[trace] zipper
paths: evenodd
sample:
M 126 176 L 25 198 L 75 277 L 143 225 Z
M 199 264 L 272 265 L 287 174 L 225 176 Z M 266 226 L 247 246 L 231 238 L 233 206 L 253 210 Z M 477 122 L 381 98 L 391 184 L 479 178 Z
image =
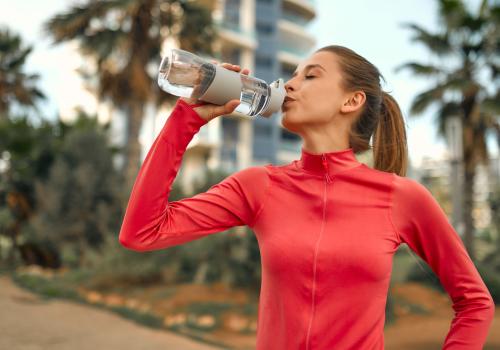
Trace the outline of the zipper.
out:
M 331 183 L 332 181 L 329 175 L 328 167 L 328 163 L 325 154 L 322 154 L 322 160 L 323 166 L 325 170 L 325 176 L 327 183 Z
M 332 182 L 328 172 L 328 166 L 326 158 L 324 154 L 322 156 L 322 162 L 325 169 L 325 179 L 323 197 L 323 212 L 321 229 L 315 248 L 314 260 L 313 267 L 313 285 L 312 289 L 311 312 L 306 339 L 306 350 L 310 350 L 310 337 L 312 325 L 313 320 L 315 312 L 315 301 L 316 279 L 316 269 L 317 256 L 320 242 L 322 235 L 324 231 L 326 214 L 327 194 L 327 189 L 328 183 Z

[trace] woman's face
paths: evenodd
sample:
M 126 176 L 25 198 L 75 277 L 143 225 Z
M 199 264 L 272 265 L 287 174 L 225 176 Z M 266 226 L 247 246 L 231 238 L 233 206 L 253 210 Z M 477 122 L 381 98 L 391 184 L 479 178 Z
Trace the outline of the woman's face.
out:
M 321 127 L 328 123 L 342 112 L 344 103 L 349 99 L 349 95 L 341 88 L 341 72 L 338 64 L 336 55 L 331 52 L 315 52 L 310 58 L 299 64 L 292 78 L 285 83 L 285 88 L 287 92 L 287 96 L 296 100 L 285 103 L 282 108 L 282 124 L 286 129 L 296 132 L 303 130 L 305 126 Z

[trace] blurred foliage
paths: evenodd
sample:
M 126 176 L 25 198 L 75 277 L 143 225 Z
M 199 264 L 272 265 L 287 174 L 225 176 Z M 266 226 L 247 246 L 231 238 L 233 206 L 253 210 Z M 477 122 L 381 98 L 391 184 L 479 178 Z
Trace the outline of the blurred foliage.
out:
M 126 194 L 131 190 L 140 164 L 140 152 L 139 133 L 145 113 L 145 106 L 149 103 L 156 107 L 163 104 L 173 105 L 178 96 L 162 93 L 157 83 L 157 68 L 160 63 L 162 42 L 174 39 L 179 45 L 180 49 L 202 54 L 213 54 L 213 40 L 217 35 L 216 29 L 212 24 L 211 12 L 205 5 L 192 1 L 137 0 L 133 1 L 103 1 L 85 0 L 77 4 L 72 4 L 64 11 L 49 18 L 44 25 L 45 32 L 57 43 L 75 42 L 81 55 L 92 62 L 80 68 L 80 72 L 87 82 L 90 89 L 95 92 L 100 100 L 111 102 L 116 109 L 122 111 L 126 117 L 126 129 L 123 168 Z
M 31 108 L 36 108 L 37 102 L 46 98 L 42 91 L 36 85 L 39 78 L 39 74 L 29 74 L 24 71 L 24 66 L 29 55 L 32 51 L 33 47 L 23 45 L 21 38 L 18 34 L 12 32 L 5 26 L 0 29 L 0 119 L 5 118 L 11 112 L 12 107 Z
M 430 287 L 436 290 L 444 293 L 445 291 L 439 279 L 434 272 L 426 262 L 420 258 L 421 257 L 416 256 L 416 262 L 410 269 L 407 276 L 407 280 L 410 281 L 421 283 Z
M 89 279 L 87 285 L 102 289 L 124 286 L 141 285 L 155 283 L 209 283 L 221 281 L 231 287 L 245 287 L 257 293 L 260 287 L 260 253 L 257 241 L 252 231 L 247 227 L 237 227 L 194 240 L 182 245 L 171 247 L 167 249 L 140 253 L 123 248 L 115 237 L 107 238 L 103 245 L 97 250 L 89 251 L 86 267 L 82 267 Z M 198 181 L 195 193 L 207 190 L 213 185 L 223 180 L 228 174 L 217 171 L 207 171 L 205 181 Z M 175 200 L 185 198 L 181 190 L 177 187 L 178 195 Z M 169 200 L 174 200 L 173 196 L 169 196 Z
M 496 253 L 490 255 L 490 259 L 487 259 L 477 266 L 478 271 L 487 287 L 496 305 L 500 304 L 500 256 Z
M 26 264 L 34 263 L 49 267 L 59 267 L 59 251 L 66 243 L 79 251 L 80 261 L 87 246 L 96 246 L 102 242 L 104 235 L 117 232 L 121 213 L 119 201 L 119 178 L 112 166 L 112 156 L 117 150 L 107 145 L 107 131 L 109 125 L 100 125 L 95 118 L 81 112 L 75 123 L 66 123 L 60 120 L 53 123 L 44 121 L 38 126 L 32 125 L 27 117 L 10 117 L 0 121 L 0 154 L 4 170 L 0 174 L 2 179 L 0 187 L 0 235 L 11 241 L 10 260 L 17 250 Z
M 31 217 L 23 232 L 28 238 L 43 237 L 56 242 L 61 246 L 69 244 L 78 250 L 79 266 L 84 265 L 85 253 L 89 247 L 96 247 L 102 243 L 105 235 L 118 233 L 121 215 L 120 192 L 120 179 L 113 167 L 112 157 L 113 153 L 107 144 L 106 128 L 101 128 L 96 117 L 91 117 L 81 113 L 69 131 L 66 132 L 49 172 L 48 178 L 44 180 L 35 179 L 35 192 L 37 207 L 36 213 Z
M 416 96 L 411 103 L 410 115 L 416 117 L 432 107 L 437 107 L 435 118 L 437 126 L 437 135 L 445 139 L 450 146 L 456 141 L 447 139 L 447 125 L 450 118 L 459 118 L 462 131 L 460 136 L 463 152 L 460 160 L 463 161 L 463 188 L 458 190 L 463 192 L 464 234 L 464 244 L 472 260 L 476 261 L 474 245 L 475 233 L 473 217 L 474 193 L 476 167 L 480 164 L 488 165 L 490 157 L 486 141 L 489 132 L 500 133 L 500 64 L 498 60 L 500 49 L 500 4 L 496 1 L 482 0 L 479 5 L 477 11 L 473 11 L 461 0 L 437 0 L 439 28 L 435 33 L 415 23 L 403 23 L 404 27 L 410 29 L 412 36 L 411 41 L 423 45 L 432 56 L 428 62 L 409 61 L 397 67 L 396 71 L 406 69 L 416 76 L 424 78 L 429 82 L 430 87 Z

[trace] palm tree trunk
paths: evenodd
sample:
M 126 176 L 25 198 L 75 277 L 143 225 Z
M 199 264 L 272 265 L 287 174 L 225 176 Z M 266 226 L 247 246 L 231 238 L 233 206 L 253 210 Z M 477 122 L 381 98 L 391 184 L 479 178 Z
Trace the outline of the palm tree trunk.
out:
M 130 194 L 140 166 L 141 146 L 139 140 L 139 134 L 142 120 L 143 108 L 142 103 L 134 101 L 129 104 L 127 116 L 127 126 L 125 150 L 125 158 L 123 171 L 124 171 L 125 190 L 126 194 L 124 197 L 126 201 Z
M 475 170 L 471 169 L 467 166 L 466 165 L 464 173 L 464 213 L 463 211 L 464 219 L 464 244 L 470 256 L 472 261 L 476 260 L 474 248 L 474 234 L 475 228 L 473 215 L 474 203 L 474 188 Z

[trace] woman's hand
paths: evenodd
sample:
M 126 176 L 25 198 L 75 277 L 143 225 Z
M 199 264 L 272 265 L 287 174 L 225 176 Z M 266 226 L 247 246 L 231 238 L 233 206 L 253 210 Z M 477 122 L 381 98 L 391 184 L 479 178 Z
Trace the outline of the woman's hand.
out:
M 202 106 L 198 106 L 193 108 L 199 115 L 203 119 L 209 121 L 221 115 L 229 114 L 233 112 L 236 107 L 240 104 L 240 99 L 234 99 L 229 101 L 224 105 L 217 105 L 213 104 L 193 98 L 179 97 L 189 105 L 199 104 L 203 104 Z M 221 66 L 227 69 L 232 70 L 238 72 L 241 70 L 240 66 L 227 63 L 222 63 Z M 250 69 L 245 69 L 240 73 L 248 75 Z M 218 62 L 213 59 L 211 63 L 218 64 Z

